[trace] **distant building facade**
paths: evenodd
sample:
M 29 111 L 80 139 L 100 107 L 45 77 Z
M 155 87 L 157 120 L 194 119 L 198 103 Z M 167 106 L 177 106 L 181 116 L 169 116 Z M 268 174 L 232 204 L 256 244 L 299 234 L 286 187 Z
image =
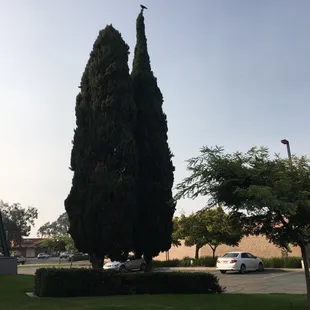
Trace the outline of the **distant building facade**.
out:
M 41 243 L 46 238 L 23 238 L 21 244 L 22 245 L 14 246 L 14 244 L 11 244 L 11 251 L 17 252 L 19 254 L 27 258 L 31 258 L 36 257 L 39 253 L 46 252 L 48 251 L 47 247 L 42 246 Z
M 238 247 L 234 247 L 223 245 L 219 246 L 216 251 L 216 256 L 220 256 L 227 252 L 232 251 L 245 251 L 249 252 L 258 257 L 266 258 L 281 257 L 283 256 L 283 251 L 278 247 L 271 243 L 263 236 L 249 236 L 242 239 Z M 182 241 L 182 245 L 178 247 L 172 246 L 168 253 L 161 253 L 156 259 L 160 260 L 175 259 L 181 259 L 185 257 L 194 257 L 195 253 L 195 247 L 186 247 Z M 289 258 L 293 256 L 297 257 L 301 257 L 301 252 L 299 247 L 290 246 L 292 252 L 286 253 Z M 199 252 L 199 257 L 208 256 L 212 256 L 212 249 L 208 246 L 204 246 Z

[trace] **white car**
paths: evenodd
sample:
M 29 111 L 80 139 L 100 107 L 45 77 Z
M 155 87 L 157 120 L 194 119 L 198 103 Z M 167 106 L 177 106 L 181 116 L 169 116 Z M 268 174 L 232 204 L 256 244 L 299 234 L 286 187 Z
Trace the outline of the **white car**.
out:
M 18 254 L 13 254 L 15 255 L 11 255 L 11 256 L 16 258 L 17 262 L 17 264 L 20 264 L 24 265 L 26 261 L 26 260 L 27 259 L 22 256 Z
M 71 255 L 72 257 L 72 254 L 68 252 L 63 252 L 61 253 L 60 254 L 60 259 L 66 259 L 70 257 Z
M 48 259 L 50 256 L 48 254 L 44 253 L 39 253 L 37 256 L 38 259 Z
M 134 259 L 136 258 L 132 255 L 128 257 L 127 261 L 123 262 L 121 262 L 115 261 L 106 263 L 103 267 L 104 270 L 114 270 L 123 271 L 144 270 L 146 266 L 145 262 L 143 258 L 139 259 Z
M 238 271 L 243 274 L 247 271 L 264 271 L 264 265 L 262 261 L 262 260 L 247 252 L 229 252 L 218 258 L 217 261 L 216 266 L 219 271 L 224 274 L 228 271 Z

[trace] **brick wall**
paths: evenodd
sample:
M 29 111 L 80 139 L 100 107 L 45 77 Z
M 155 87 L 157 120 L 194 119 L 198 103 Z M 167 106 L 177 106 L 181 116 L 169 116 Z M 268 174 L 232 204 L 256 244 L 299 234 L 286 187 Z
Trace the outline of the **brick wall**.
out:
M 246 251 L 251 253 L 256 256 L 265 258 L 276 257 L 281 257 L 281 249 L 270 243 L 268 241 L 264 236 L 249 236 L 242 239 L 238 247 L 231 247 L 224 245 L 219 246 L 216 251 L 216 255 L 218 256 L 222 255 L 226 252 L 233 251 Z M 195 247 L 186 247 L 183 242 L 180 247 L 172 247 L 169 252 L 169 259 L 181 259 L 187 256 L 190 257 L 194 257 L 195 251 Z M 200 251 L 200 256 L 212 256 L 212 252 L 209 246 L 204 246 Z M 300 248 L 291 246 L 292 253 L 288 253 L 288 256 L 301 256 Z M 162 253 L 155 259 L 162 260 L 166 260 L 166 253 Z

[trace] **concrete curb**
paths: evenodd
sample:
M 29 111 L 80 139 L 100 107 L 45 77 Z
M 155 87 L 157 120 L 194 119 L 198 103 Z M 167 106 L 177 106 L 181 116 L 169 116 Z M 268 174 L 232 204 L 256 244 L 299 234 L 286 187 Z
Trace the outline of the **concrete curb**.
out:
M 18 265 L 18 268 L 23 268 L 21 269 L 28 268 L 38 268 L 55 267 L 70 267 L 70 262 L 69 264 L 65 263 L 66 264 L 61 264 L 55 263 L 57 264 L 34 264 Z M 73 262 L 72 267 L 79 267 L 84 266 L 89 267 L 90 265 L 90 263 L 86 264 L 80 263 L 74 263 Z
M 158 268 L 154 268 L 154 270 L 173 271 L 173 270 L 177 271 L 217 271 L 217 268 L 215 267 L 160 267 Z M 300 268 L 265 268 L 266 271 L 284 271 L 297 272 L 301 272 L 304 271 Z
M 32 292 L 26 292 L 26 296 L 33 298 L 40 298 Z

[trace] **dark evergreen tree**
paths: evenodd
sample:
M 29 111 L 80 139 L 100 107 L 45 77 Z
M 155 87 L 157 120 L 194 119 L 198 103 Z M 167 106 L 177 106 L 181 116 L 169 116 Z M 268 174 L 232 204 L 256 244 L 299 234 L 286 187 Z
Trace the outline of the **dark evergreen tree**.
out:
M 150 270 L 152 258 L 156 256 L 162 251 L 166 251 L 170 249 L 171 245 L 171 238 L 173 227 L 173 215 L 175 210 L 175 206 L 172 195 L 172 189 L 174 178 L 174 167 L 172 161 L 172 155 L 168 145 L 167 129 L 167 119 L 162 109 L 163 97 L 151 68 L 146 39 L 143 11 L 142 9 L 137 19 L 137 39 L 133 63 L 132 76 L 135 102 L 137 106 L 137 125 L 136 138 L 139 154 L 139 170 L 138 197 L 137 203 L 139 215 L 136 222 L 134 234 L 134 250 L 139 255 L 143 254 L 147 264 L 147 271 Z
M 133 99 L 132 87 L 128 64 L 129 47 L 123 40 L 119 32 L 110 25 L 101 31 L 95 43 L 81 81 L 81 90 L 77 97 L 76 104 L 76 127 L 74 135 L 71 159 L 71 168 L 74 172 L 71 190 L 65 202 L 65 207 L 68 214 L 70 225 L 69 231 L 78 250 L 89 254 L 94 268 L 102 267 L 104 256 L 108 255 L 116 257 L 132 249 L 133 222 L 136 217 L 136 190 L 138 165 L 136 143 L 133 135 L 136 124 L 136 106 Z

